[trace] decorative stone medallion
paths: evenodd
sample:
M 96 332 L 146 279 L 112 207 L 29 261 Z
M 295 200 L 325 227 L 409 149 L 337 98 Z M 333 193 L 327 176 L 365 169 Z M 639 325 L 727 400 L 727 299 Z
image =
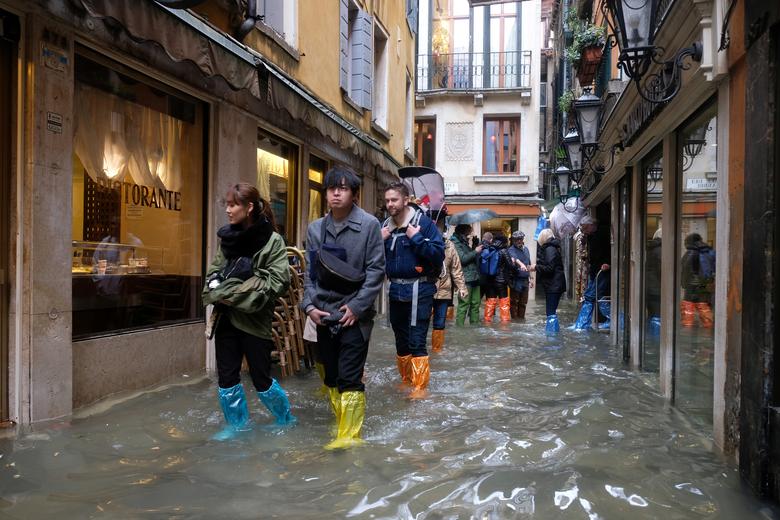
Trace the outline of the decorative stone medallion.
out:
M 473 160 L 473 123 L 469 122 L 452 122 L 446 124 L 445 143 L 445 156 L 448 161 L 468 161 Z

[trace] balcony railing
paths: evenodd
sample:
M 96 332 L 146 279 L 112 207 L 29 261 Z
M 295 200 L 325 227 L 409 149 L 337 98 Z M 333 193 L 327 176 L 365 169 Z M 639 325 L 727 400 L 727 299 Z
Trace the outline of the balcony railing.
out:
M 446 89 L 447 90 L 473 90 L 496 89 L 530 88 L 531 74 L 531 51 L 513 51 L 509 52 L 477 53 L 462 53 L 418 55 L 417 80 L 417 90 L 422 91 Z

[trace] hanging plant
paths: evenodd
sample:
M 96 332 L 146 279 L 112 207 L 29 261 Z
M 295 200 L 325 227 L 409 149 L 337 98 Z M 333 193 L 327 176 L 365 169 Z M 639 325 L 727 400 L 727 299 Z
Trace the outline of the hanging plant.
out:
M 594 25 L 588 22 L 580 20 L 574 27 L 574 33 L 572 43 L 565 51 L 565 56 L 572 64 L 575 68 L 579 68 L 583 58 L 583 53 L 588 49 L 603 49 L 606 41 L 606 31 L 604 27 Z M 597 58 L 602 57 L 600 51 Z
M 575 99 L 575 95 L 573 90 L 567 90 L 559 97 L 558 102 L 558 107 L 561 113 L 565 114 L 570 112 L 572 108 L 572 105 Z

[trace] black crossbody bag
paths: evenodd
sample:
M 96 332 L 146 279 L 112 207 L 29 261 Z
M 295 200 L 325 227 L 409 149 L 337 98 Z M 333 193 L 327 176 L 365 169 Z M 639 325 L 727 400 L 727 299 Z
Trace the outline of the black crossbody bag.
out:
M 331 244 L 326 244 L 328 216 L 322 222 L 320 248 L 317 254 L 316 262 L 317 270 L 317 283 L 322 288 L 343 294 L 350 294 L 360 289 L 367 275 L 346 262 L 347 253 L 345 248 Z

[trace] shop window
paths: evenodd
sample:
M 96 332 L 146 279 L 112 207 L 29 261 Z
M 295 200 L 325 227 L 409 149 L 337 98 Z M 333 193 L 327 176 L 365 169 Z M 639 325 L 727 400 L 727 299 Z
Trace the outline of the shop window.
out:
M 483 175 L 507 174 L 519 174 L 520 124 L 519 118 L 486 118 L 484 122 L 483 141 Z
M 372 109 L 373 40 L 373 19 L 367 12 L 362 10 L 353 0 L 340 0 L 340 86 L 351 100 L 360 107 L 367 109 Z
M 203 179 L 204 105 L 153 81 L 119 67 L 107 66 L 83 55 L 77 55 L 75 62 L 75 98 L 74 125 L 72 251 L 73 338 L 78 339 L 136 329 L 201 319 L 203 314 L 199 296 L 202 286 L 203 254 Z
M 324 216 L 326 211 L 326 204 L 325 191 L 323 181 L 328 168 L 328 161 L 310 154 L 308 175 L 309 183 L 309 209 L 308 218 L 310 223 L 317 219 Z
M 660 149 L 650 154 L 642 163 L 642 172 L 645 181 L 644 208 L 644 263 L 643 268 L 644 310 L 643 315 L 644 331 L 642 337 L 642 358 L 641 363 L 644 370 L 658 372 L 660 360 L 661 293 L 663 231 L 662 227 L 663 169 L 663 157 Z
M 416 164 L 420 166 L 425 166 L 435 168 L 436 132 L 436 124 L 435 120 L 417 120 L 415 123 L 415 150 Z
M 291 230 L 295 229 L 292 208 L 295 199 L 293 195 L 294 181 L 297 170 L 298 147 L 262 130 L 258 130 L 257 159 L 257 172 L 256 185 L 262 197 L 270 203 L 276 222 L 277 230 L 285 239 L 286 243 L 291 244 L 296 242 Z
M 680 166 L 678 211 L 680 226 L 678 234 L 678 290 L 677 323 L 675 343 L 675 404 L 696 422 L 704 426 L 712 425 L 714 370 L 714 297 L 716 280 L 715 269 L 717 246 L 716 242 L 717 140 L 717 108 L 713 103 L 696 116 L 678 132 L 678 162 Z

